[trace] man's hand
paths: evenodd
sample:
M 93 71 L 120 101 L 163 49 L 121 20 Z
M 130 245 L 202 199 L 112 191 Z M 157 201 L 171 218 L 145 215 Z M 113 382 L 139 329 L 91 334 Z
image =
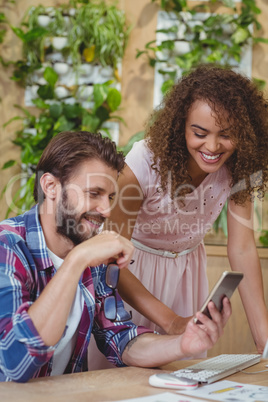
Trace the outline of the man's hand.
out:
M 221 313 L 218 311 L 213 302 L 208 303 L 208 308 L 211 315 L 212 319 L 209 318 L 205 315 L 200 312 L 196 313 L 196 317 L 202 324 L 195 324 L 192 319 L 187 325 L 185 332 L 182 336 L 181 343 L 181 353 L 187 356 L 193 356 L 201 353 L 213 347 L 218 340 L 223 334 L 223 329 L 232 313 L 231 306 L 229 299 L 225 297 L 223 300 L 223 308 Z
M 231 314 L 231 306 L 229 301 L 226 297 L 223 301 L 223 311 L 220 313 L 211 301 L 208 306 L 212 319 L 199 312 L 195 315 L 202 324 L 195 324 L 192 319 L 187 325 L 185 332 L 181 335 L 160 335 L 149 333 L 143 334 L 133 339 L 127 345 L 123 353 L 123 362 L 128 365 L 147 367 L 157 367 L 188 356 L 193 357 L 202 353 L 213 347 L 223 333 L 223 329 Z
M 100 234 L 89 239 L 77 246 L 69 253 L 77 261 L 75 265 L 80 265 L 83 270 L 88 266 L 96 266 L 103 263 L 107 264 L 112 261 L 116 261 L 116 263 L 120 269 L 128 266 L 131 260 L 133 254 L 134 248 L 133 244 L 128 240 L 117 233 L 113 231 L 104 231 L 100 233 Z
M 170 325 L 169 330 L 168 328 L 167 334 L 172 335 L 179 335 L 184 333 L 186 329 L 186 327 L 188 323 L 193 317 L 182 317 L 177 315 L 173 320 Z

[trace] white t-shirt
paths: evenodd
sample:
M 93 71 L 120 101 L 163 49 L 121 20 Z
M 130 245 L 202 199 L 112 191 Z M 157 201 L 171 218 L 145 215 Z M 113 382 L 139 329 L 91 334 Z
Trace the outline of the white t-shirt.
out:
M 55 351 L 53 356 L 53 360 L 52 371 L 51 375 L 59 375 L 63 374 L 70 359 L 76 343 L 78 325 L 80 321 L 82 314 L 84 302 L 84 298 L 80 286 L 78 285 L 76 293 L 70 312 L 66 325 L 68 327 L 64 335 L 58 343 Z M 64 260 L 60 258 L 48 249 L 48 253 L 56 269 L 59 269 Z

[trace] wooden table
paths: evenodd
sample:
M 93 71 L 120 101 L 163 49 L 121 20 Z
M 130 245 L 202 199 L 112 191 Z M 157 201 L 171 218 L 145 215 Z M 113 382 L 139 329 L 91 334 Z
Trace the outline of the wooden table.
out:
M 58 376 L 42 378 L 31 380 L 27 383 L 21 384 L 13 382 L 4 383 L 0 383 L 0 402 L 96 402 L 119 401 L 123 399 L 134 398 L 167 392 L 175 392 L 172 390 L 151 387 L 148 383 L 149 376 L 159 371 L 159 369 L 147 369 L 132 367 L 118 368 Z M 226 379 L 244 383 L 268 386 L 268 372 L 251 375 L 247 375 L 242 373 L 238 373 L 228 377 Z M 173 371 L 190 365 L 189 361 L 178 361 L 161 367 L 161 370 Z M 245 370 L 247 371 L 255 371 L 264 370 L 268 360 L 261 360 L 261 362 Z M 197 363 L 197 360 L 191 360 L 191 364 Z

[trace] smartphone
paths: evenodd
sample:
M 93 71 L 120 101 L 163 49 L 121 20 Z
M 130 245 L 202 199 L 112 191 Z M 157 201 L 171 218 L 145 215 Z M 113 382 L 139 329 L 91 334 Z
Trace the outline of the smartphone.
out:
M 267 359 L 268 357 L 268 338 L 262 355 L 262 358 Z M 268 365 L 265 366 L 268 367 Z
M 200 310 L 204 314 L 210 318 L 211 318 L 207 305 L 208 305 L 209 301 L 213 301 L 218 310 L 221 311 L 223 306 L 222 303 L 223 298 L 226 296 L 230 299 L 233 293 L 242 279 L 243 277 L 243 273 L 237 272 L 224 271 L 218 281 L 213 288 Z M 198 324 L 201 322 L 195 317 L 194 322 Z

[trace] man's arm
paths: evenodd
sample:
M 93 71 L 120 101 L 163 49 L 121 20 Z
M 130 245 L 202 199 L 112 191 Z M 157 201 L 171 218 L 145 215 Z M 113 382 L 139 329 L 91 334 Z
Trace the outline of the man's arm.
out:
M 7 379 L 24 382 L 34 377 L 35 373 L 50 360 L 55 350 L 55 346 L 62 336 L 65 329 L 67 320 L 79 280 L 85 268 L 89 265 L 98 265 L 110 259 L 116 260 L 121 268 L 129 264 L 133 250 L 133 246 L 130 242 L 113 232 L 106 232 L 94 237 L 73 249 L 65 260 L 61 267 L 51 279 L 37 299 L 33 301 L 31 294 L 37 287 L 30 266 L 34 262 L 30 253 L 26 246 L 22 248 L 14 246 L 11 248 L 6 244 L 1 245 L 0 258 L 0 292 L 1 296 L 0 315 L 0 382 Z
M 196 325 L 192 320 L 187 324 L 185 333 L 181 335 L 168 335 L 146 334 L 140 335 L 129 342 L 124 351 L 122 357 L 125 364 L 134 366 L 149 367 L 156 367 L 183 358 L 197 355 L 213 347 L 219 338 L 223 333 L 223 329 L 231 314 L 231 306 L 229 301 L 226 297 L 223 301 L 223 310 L 220 314 L 212 302 L 209 303 L 209 309 L 212 319 L 210 319 L 203 314 L 199 312 L 195 315 L 203 325 Z
M 57 272 L 45 288 L 38 299 L 32 305 L 29 309 L 28 313 L 32 320 L 36 329 L 47 346 L 54 346 L 60 339 L 64 331 L 69 313 L 72 305 L 79 280 L 83 272 L 87 266 L 95 266 L 107 262 L 111 259 L 116 261 L 121 268 L 128 264 L 131 258 L 133 251 L 133 245 L 126 239 L 113 232 L 104 232 L 82 243 L 69 252 L 63 263 Z

